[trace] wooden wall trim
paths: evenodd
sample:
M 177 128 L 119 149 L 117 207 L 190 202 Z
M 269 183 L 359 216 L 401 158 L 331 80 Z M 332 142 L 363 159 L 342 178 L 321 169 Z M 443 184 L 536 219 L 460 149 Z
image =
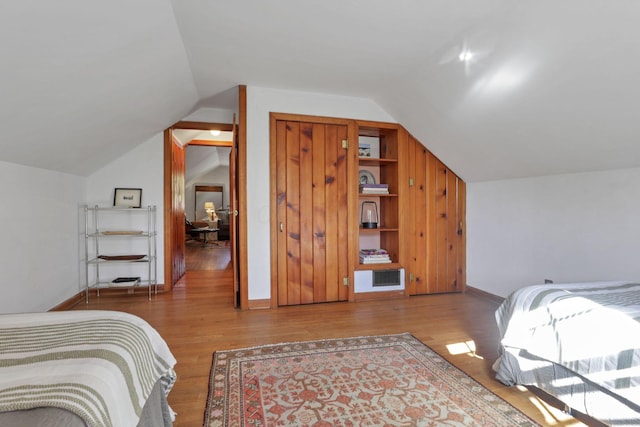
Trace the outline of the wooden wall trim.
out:
M 480 296 L 501 304 L 504 300 L 505 298 L 499 296 L 473 287 L 466 284 L 465 288 L 465 292 L 468 293 Z
M 269 140 L 269 154 L 270 162 L 269 171 L 270 193 L 270 251 L 270 293 L 271 297 L 270 302 L 272 308 L 277 307 L 278 303 L 278 260 L 277 253 L 278 249 L 277 240 L 277 221 L 278 217 L 277 212 L 277 186 L 276 165 L 277 159 L 276 124 L 279 117 L 282 119 L 283 115 L 274 113 L 270 113 Z
M 72 296 L 49 310 L 47 311 L 66 311 L 71 309 L 71 308 L 80 304 L 85 304 L 86 296 L 86 291 L 82 290 Z M 128 288 L 116 288 L 110 289 L 104 288 L 106 289 L 100 289 L 100 294 L 113 295 L 130 294 Z M 137 296 L 148 293 L 147 287 L 140 287 L 135 289 Z M 165 292 L 165 284 L 158 284 L 157 289 L 158 293 L 162 293 Z M 98 298 L 96 289 L 92 289 L 90 292 L 90 298 Z
M 275 121 L 279 120 L 300 122 L 317 123 L 326 124 L 345 125 L 349 126 L 354 124 L 356 122 L 352 119 L 348 119 L 331 117 L 317 116 L 313 115 L 291 114 L 287 113 L 271 112 L 270 117 Z
M 247 178 L 247 98 L 246 85 L 239 85 L 238 90 L 239 103 L 238 106 L 238 145 L 237 149 L 238 175 L 237 189 L 238 201 L 238 219 L 239 223 L 238 238 L 239 287 L 240 291 L 240 309 L 249 309 L 248 288 L 248 246 L 247 223 L 247 189 L 248 187 Z
M 265 309 L 270 309 L 271 307 L 271 299 L 261 299 L 259 300 L 250 300 L 248 305 L 248 309 L 250 310 Z
M 234 146 L 232 141 L 212 140 L 206 140 L 194 139 L 185 144 L 185 146 L 202 146 L 225 147 L 230 147 Z
M 207 130 L 214 130 L 229 131 L 233 131 L 233 124 L 221 123 L 202 122 L 188 121 L 180 121 L 171 126 L 172 129 L 184 129 Z
M 85 291 L 80 291 L 71 297 L 50 309 L 49 311 L 65 311 L 81 303 L 85 303 Z
M 164 174 L 163 178 L 164 194 L 163 212 L 164 222 L 163 226 L 164 244 L 164 277 L 165 282 L 169 283 L 169 288 L 172 288 L 173 267 L 171 235 L 172 236 L 170 224 L 171 224 L 172 199 L 171 166 L 173 137 L 172 132 L 172 128 L 169 128 L 164 131 L 164 145 L 163 149 L 164 161 Z

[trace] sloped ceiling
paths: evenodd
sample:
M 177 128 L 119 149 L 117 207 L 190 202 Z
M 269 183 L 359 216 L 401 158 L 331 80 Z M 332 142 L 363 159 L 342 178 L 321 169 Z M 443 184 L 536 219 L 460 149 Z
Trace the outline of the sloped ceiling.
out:
M 560 1 L 454 0 L 350 1 L 242 0 L 105 2 L 12 0 L 0 6 L 0 43 L 3 47 L 1 114 L 4 140 L 0 159 L 84 175 L 177 121 L 198 107 L 224 107 L 229 89 L 239 84 L 364 97 L 378 103 L 467 181 L 476 181 L 640 166 L 639 76 L 640 72 L 640 3 L 636 0 L 570 0 Z M 463 52 L 471 53 L 468 62 L 459 60 Z

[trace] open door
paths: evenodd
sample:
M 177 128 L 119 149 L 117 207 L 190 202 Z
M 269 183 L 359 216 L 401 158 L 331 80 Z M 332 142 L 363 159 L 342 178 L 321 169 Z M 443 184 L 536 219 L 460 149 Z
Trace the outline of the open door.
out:
M 239 279 L 238 246 L 237 242 L 238 230 L 238 223 L 237 219 L 238 209 L 238 200 L 236 187 L 238 182 L 238 158 L 237 154 L 238 144 L 238 135 L 235 115 L 234 114 L 233 123 L 232 138 L 233 144 L 229 156 L 229 183 L 230 201 L 229 216 L 231 261 L 233 268 L 234 305 L 236 308 L 240 306 L 241 302 L 240 296 Z
M 164 141 L 165 172 L 164 177 L 164 196 L 165 200 L 164 213 L 166 226 L 164 235 L 165 241 L 165 284 L 172 288 L 186 271 L 184 238 L 185 228 L 184 185 L 185 163 L 185 155 L 183 147 L 173 138 L 172 128 L 165 130 Z

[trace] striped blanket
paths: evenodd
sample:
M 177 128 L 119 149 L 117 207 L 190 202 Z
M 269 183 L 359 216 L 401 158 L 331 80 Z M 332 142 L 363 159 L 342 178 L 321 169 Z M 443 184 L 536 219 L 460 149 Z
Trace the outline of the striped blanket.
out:
M 123 312 L 107 311 L 72 311 L 0 315 L 0 412 L 29 409 L 39 407 L 55 407 L 69 410 L 82 418 L 88 426 L 133 427 L 137 425 L 143 406 L 156 382 L 162 380 L 165 393 L 169 392 L 176 378 L 173 368 L 176 362 L 167 345 L 157 332 L 141 318 Z
M 529 286 L 516 291 L 506 299 L 496 312 L 496 318 L 502 338 L 501 344 L 506 351 L 517 352 L 522 350 L 532 355 L 565 367 L 594 383 L 609 390 L 635 404 L 640 406 L 640 284 L 625 282 L 593 282 L 581 283 Z M 502 370 L 501 375 L 507 376 L 506 367 L 498 365 Z

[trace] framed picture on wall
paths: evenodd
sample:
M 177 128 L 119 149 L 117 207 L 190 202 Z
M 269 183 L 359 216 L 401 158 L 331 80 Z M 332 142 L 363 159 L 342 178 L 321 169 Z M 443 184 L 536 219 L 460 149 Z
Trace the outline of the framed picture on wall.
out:
M 133 208 L 141 208 L 141 199 L 142 189 L 138 188 L 115 188 L 114 195 L 114 207 Z

